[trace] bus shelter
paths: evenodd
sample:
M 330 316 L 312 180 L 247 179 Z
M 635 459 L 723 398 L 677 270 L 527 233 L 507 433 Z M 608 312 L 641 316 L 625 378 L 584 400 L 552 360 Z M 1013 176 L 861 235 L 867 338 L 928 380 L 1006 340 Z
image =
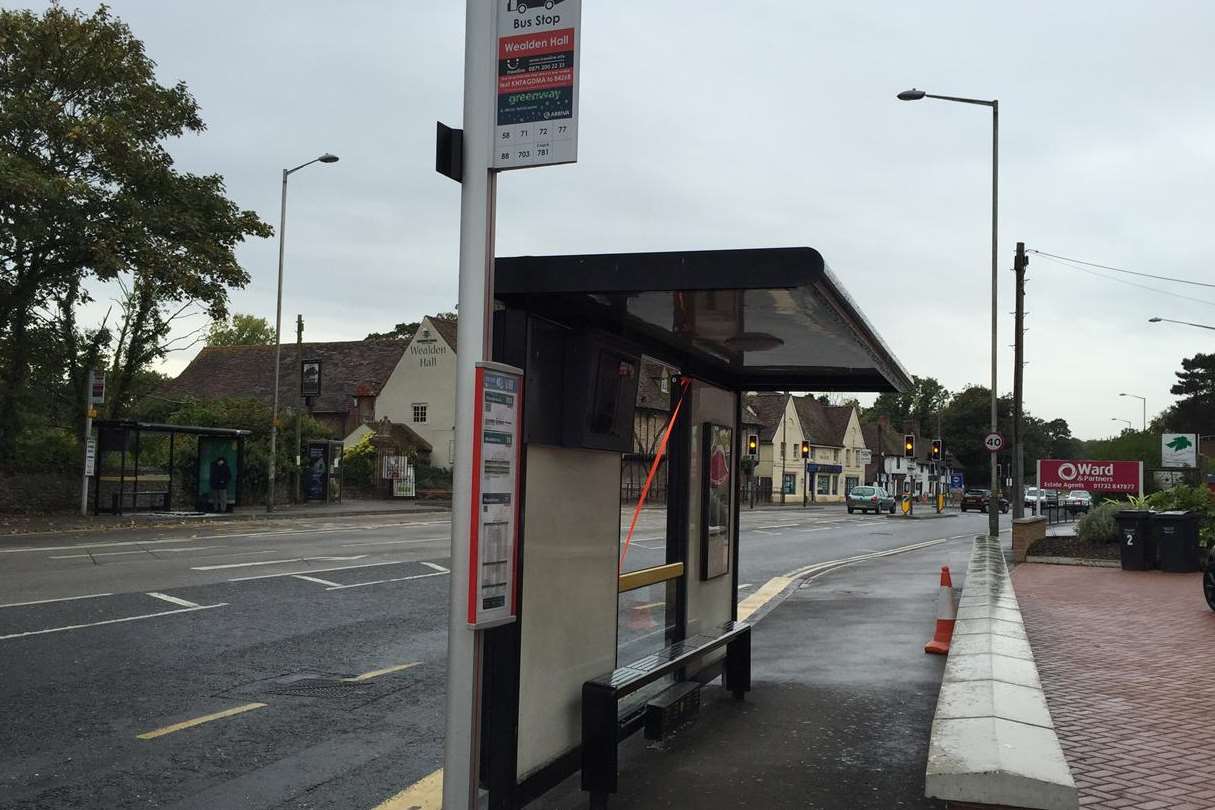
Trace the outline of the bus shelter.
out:
M 173 511 L 206 512 L 212 509 L 210 475 L 213 463 L 221 457 L 231 471 L 227 487 L 227 506 L 229 510 L 239 504 L 244 463 L 244 443 L 251 431 L 238 429 L 150 423 L 129 420 L 99 420 L 94 422 L 98 437 L 96 471 L 92 481 L 93 513 L 123 514 L 128 511 Z
M 737 620 L 740 457 L 747 393 L 763 391 L 904 391 L 911 379 L 816 251 L 803 248 L 498 258 L 495 264 L 493 361 L 522 370 L 520 485 L 513 579 L 506 584 L 514 621 L 483 630 L 477 755 L 480 783 L 492 808 L 519 808 L 579 770 L 593 807 L 605 805 L 616 784 L 616 744 L 644 727 L 648 736 L 692 706 L 694 689 L 719 677 L 738 698 L 749 688 L 749 627 Z M 643 510 L 621 501 L 622 457 L 632 450 L 635 402 L 642 357 L 669 375 L 670 409 L 663 444 L 667 493 L 665 510 Z

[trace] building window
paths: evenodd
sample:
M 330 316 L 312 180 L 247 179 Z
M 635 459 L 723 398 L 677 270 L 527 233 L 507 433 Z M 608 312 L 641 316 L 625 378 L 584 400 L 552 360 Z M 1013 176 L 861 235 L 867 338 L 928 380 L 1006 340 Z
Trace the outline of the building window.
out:
M 822 474 L 816 476 L 816 481 L 817 485 L 816 492 L 819 495 L 827 495 L 831 494 L 830 487 L 833 476 Z
M 839 462 L 840 458 L 840 452 L 838 448 L 833 451 L 833 461 Z
M 780 447 L 780 456 L 783 458 L 786 454 L 786 442 L 781 442 Z
M 838 495 L 839 475 L 831 475 L 831 495 Z
M 785 473 L 783 476 L 783 488 L 782 492 L 787 495 L 795 494 L 796 490 L 797 477 L 796 473 Z
M 902 458 L 900 457 L 896 457 L 896 469 L 901 469 L 901 464 Z
M 427 423 L 427 403 L 412 403 L 412 414 L 414 423 Z

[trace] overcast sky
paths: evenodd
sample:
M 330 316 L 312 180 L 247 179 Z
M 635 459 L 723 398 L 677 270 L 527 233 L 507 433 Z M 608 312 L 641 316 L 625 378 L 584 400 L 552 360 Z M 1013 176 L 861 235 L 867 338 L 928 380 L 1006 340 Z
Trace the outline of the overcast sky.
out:
M 950 390 L 989 380 L 990 114 L 986 108 L 935 101 L 899 102 L 894 94 L 913 85 L 935 93 L 1001 100 L 1000 388 L 1011 391 L 1012 258 L 1015 244 L 1136 270 L 1207 281 L 1215 210 L 1214 4 L 1197 2 L 863 3 L 633 1 L 584 0 L 578 164 L 506 173 L 499 182 L 498 255 L 812 245 L 819 250 L 910 372 L 938 377 Z M 307 340 L 354 339 L 456 305 L 459 187 L 433 170 L 435 120 L 462 123 L 463 2 L 389 2 L 111 0 L 112 9 L 143 40 L 165 83 L 185 80 L 201 106 L 208 131 L 169 145 L 182 170 L 223 174 L 231 197 L 277 227 L 280 171 L 329 150 L 342 159 L 291 176 L 283 324 L 305 315 Z M 1209 331 L 1145 321 L 1154 315 L 1215 324 L 1215 290 L 1123 278 L 1207 301 L 1189 301 L 1114 282 L 1032 257 L 1027 301 L 1026 408 L 1036 416 L 1067 419 L 1078 437 L 1106 436 L 1123 427 L 1113 416 L 1140 422 L 1139 401 L 1118 398 L 1122 390 L 1148 396 L 1149 417 L 1173 400 L 1168 391 L 1181 358 L 1213 347 Z M 238 251 L 254 282 L 231 296 L 233 309 L 273 318 L 276 242 L 258 239 Z M 165 370 L 178 371 L 190 356 L 174 355 Z

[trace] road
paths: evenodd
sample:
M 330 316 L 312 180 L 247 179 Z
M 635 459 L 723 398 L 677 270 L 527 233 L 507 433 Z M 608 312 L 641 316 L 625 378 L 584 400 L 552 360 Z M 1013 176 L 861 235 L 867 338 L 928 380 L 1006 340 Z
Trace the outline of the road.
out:
M 442 751 L 450 523 L 444 514 L 317 521 L 293 520 L 254 528 L 229 525 L 198 529 L 143 529 L 93 535 L 67 535 L 0 542 L 0 705 L 7 707 L 0 731 L 0 808 L 370 808 L 439 767 Z M 813 563 L 983 530 L 984 515 L 916 521 L 846 514 L 838 507 L 744 511 L 741 527 L 740 599 L 772 578 Z M 663 513 L 650 509 L 640 518 L 629 555 L 629 568 L 661 561 Z

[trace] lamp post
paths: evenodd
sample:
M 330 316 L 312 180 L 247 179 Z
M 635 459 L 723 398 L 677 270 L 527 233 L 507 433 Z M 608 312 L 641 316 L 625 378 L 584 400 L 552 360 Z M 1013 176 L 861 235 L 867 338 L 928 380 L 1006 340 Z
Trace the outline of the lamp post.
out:
M 998 432 L 997 356 L 998 260 L 998 100 L 991 100 L 935 95 L 915 88 L 898 93 L 898 100 L 913 101 L 928 98 L 989 107 L 992 111 L 992 188 L 991 281 L 991 432 Z M 999 537 L 999 518 L 997 493 L 998 479 L 997 455 L 992 452 L 990 460 L 990 474 L 993 496 L 989 501 L 989 536 Z
M 1215 330 L 1215 326 L 1195 323 L 1158 317 L 1153 317 L 1147 320 L 1151 323 L 1167 322 L 1191 326 L 1210 330 Z
M 1129 397 L 1141 400 L 1142 408 L 1142 428 L 1146 433 L 1146 401 L 1145 397 L 1138 395 L 1126 393 L 1120 393 L 1119 397 Z
M 1116 421 L 1123 422 L 1127 425 L 1127 430 L 1133 430 L 1133 425 L 1131 421 L 1126 419 L 1113 417 L 1110 421 Z
M 275 351 L 272 416 L 268 465 L 268 479 L 266 511 L 271 513 L 274 509 L 274 502 L 276 471 L 276 449 L 278 424 L 279 386 L 279 376 L 281 357 L 281 319 L 286 217 L 287 184 L 289 175 L 315 163 L 335 163 L 340 159 L 331 153 L 325 153 L 316 158 L 293 168 L 282 170 L 282 180 L 277 283 L 275 333 Z

